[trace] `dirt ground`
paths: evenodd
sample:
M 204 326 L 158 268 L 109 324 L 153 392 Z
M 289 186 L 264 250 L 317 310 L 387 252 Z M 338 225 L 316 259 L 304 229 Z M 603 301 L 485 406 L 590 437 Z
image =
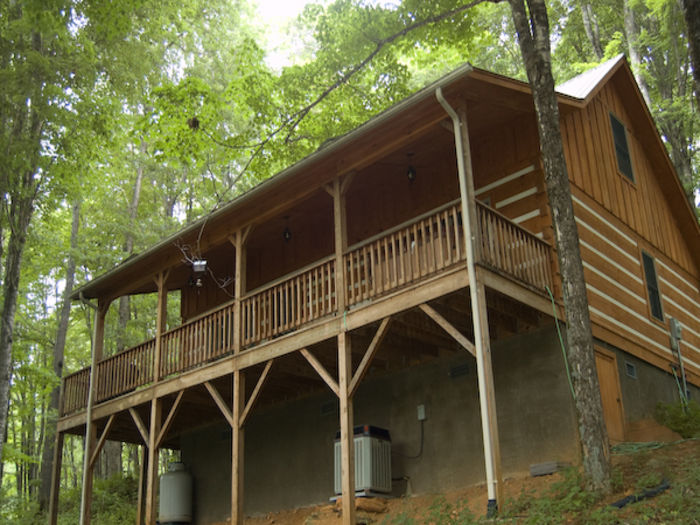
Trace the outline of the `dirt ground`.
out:
M 443 497 L 449 503 L 462 502 L 466 501 L 472 513 L 477 516 L 485 514 L 487 498 L 486 485 L 477 485 L 441 494 L 424 494 L 407 497 L 383 499 L 373 498 L 370 503 L 372 510 L 362 510 L 363 504 L 359 501 L 357 516 L 357 523 L 380 523 L 386 519 L 399 515 L 412 516 L 421 516 L 439 498 Z M 613 466 L 622 476 L 627 486 L 642 472 L 650 470 L 672 475 L 675 465 L 688 461 L 700 461 L 700 440 L 689 440 L 673 444 L 639 450 L 634 446 L 630 446 L 623 453 L 613 454 Z M 340 508 L 335 503 L 287 510 L 246 518 L 246 525 L 337 525 L 342 523 Z M 547 476 L 504 479 L 505 500 L 514 499 L 523 493 L 539 493 L 561 478 L 559 473 Z M 629 488 L 608 496 L 603 503 L 607 504 L 632 493 L 633 489 Z

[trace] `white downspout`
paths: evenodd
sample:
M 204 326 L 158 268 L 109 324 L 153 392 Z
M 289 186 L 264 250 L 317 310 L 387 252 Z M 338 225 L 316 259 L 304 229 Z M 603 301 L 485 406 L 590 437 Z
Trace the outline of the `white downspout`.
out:
M 494 459 L 493 452 L 493 439 L 489 422 L 489 407 L 487 397 L 485 377 L 484 354 L 481 325 L 476 314 L 478 308 L 477 283 L 474 252 L 474 235 L 469 212 L 468 205 L 466 172 L 464 162 L 464 153 L 462 143 L 462 124 L 457 113 L 443 96 L 441 88 L 439 86 L 434 93 L 438 101 L 452 119 L 454 131 L 461 202 L 461 211 L 466 253 L 469 283 L 476 354 L 481 419 L 484 449 L 484 456 L 488 495 L 488 509 L 492 510 L 497 503 Z

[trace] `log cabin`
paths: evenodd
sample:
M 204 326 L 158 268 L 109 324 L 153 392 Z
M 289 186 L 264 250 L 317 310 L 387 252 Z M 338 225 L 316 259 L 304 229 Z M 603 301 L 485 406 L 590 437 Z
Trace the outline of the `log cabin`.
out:
M 243 523 L 245 515 L 322 502 L 341 493 L 343 523 L 355 523 L 353 501 L 357 488 L 397 495 L 444 490 L 487 481 L 489 509 L 498 504 L 504 476 L 528 474 L 531 465 L 580 461 L 578 431 L 560 329 L 564 332 L 562 295 L 531 94 L 528 84 L 465 65 L 162 242 L 80 287 L 73 298 L 96 303 L 92 365 L 63 377 L 51 513 L 55 524 L 63 439 L 68 433 L 86 436 L 81 520 L 89 524 L 93 467 L 106 439 L 141 445 L 143 453 L 137 523 L 154 524 L 158 518 L 159 449 L 177 449 L 193 483 L 189 521 L 199 524 Z M 656 404 L 700 395 L 700 229 L 625 58 L 620 55 L 558 87 L 561 128 L 583 260 L 604 416 L 610 442 L 662 439 L 669 433 L 652 419 Z M 105 316 L 119 296 L 152 293 L 157 299 L 153 314 L 154 338 L 110 356 L 103 355 Z M 366 451 L 369 443 L 382 445 L 379 459 Z

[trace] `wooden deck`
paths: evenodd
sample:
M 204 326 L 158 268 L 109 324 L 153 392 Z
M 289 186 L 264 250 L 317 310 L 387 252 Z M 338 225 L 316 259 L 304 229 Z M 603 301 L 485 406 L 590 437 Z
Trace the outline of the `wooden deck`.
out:
M 249 350 L 326 318 L 336 317 L 339 313 L 336 301 L 336 258 L 330 257 L 245 294 L 240 300 L 240 322 L 236 320 L 235 301 L 230 301 L 207 313 L 161 335 L 160 345 L 153 339 L 101 360 L 97 366 L 96 405 L 154 383 L 154 364 L 159 362 L 159 381 L 170 379 L 187 371 L 218 360 L 232 353 L 237 329 L 243 348 Z M 361 309 L 387 295 L 445 273 L 466 261 L 459 201 L 453 201 L 439 208 L 348 248 L 342 257 L 348 310 Z M 477 247 L 477 260 L 481 265 L 522 285 L 542 292 L 552 285 L 553 252 L 550 245 L 487 206 L 477 202 L 477 219 L 480 243 Z M 64 377 L 60 416 L 66 416 L 86 410 L 91 372 L 89 367 Z M 157 360 L 155 353 L 158 346 L 162 355 Z

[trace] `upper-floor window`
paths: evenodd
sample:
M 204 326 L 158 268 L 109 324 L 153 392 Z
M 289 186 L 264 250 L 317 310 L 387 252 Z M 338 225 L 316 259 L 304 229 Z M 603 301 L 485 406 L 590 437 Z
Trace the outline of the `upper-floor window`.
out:
M 664 320 L 661 300 L 654 260 L 650 255 L 645 252 L 642 252 L 643 265 L 651 313 L 654 318 L 660 321 Z
M 610 120 L 614 141 L 618 170 L 631 181 L 634 182 L 634 178 L 630 153 L 627 138 L 625 127 L 614 115 L 610 114 Z

